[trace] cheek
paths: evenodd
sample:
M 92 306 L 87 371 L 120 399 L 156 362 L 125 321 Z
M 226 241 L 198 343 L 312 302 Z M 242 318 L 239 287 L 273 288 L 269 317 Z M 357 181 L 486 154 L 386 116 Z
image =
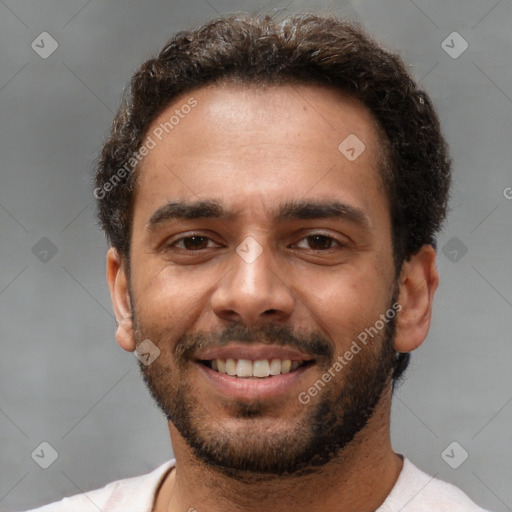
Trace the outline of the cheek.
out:
M 303 278 L 301 290 L 297 289 L 297 296 L 313 322 L 318 324 L 328 332 L 330 336 L 334 339 L 355 337 L 367 327 L 374 324 L 376 320 L 387 310 L 391 296 L 391 289 L 387 280 L 383 280 L 384 271 L 361 272 L 354 268 L 350 270 L 346 267 L 345 271 L 332 272 L 325 275 L 316 275 L 308 279 Z
M 208 291 L 211 286 L 209 280 L 212 276 L 211 271 L 209 275 L 196 271 L 191 273 L 182 269 L 178 273 L 169 267 L 161 266 L 152 269 L 149 265 L 141 265 L 142 270 L 133 279 L 136 311 L 139 323 L 147 329 L 160 330 L 165 333 L 167 338 L 181 335 L 185 329 L 189 329 L 200 313 L 208 306 Z

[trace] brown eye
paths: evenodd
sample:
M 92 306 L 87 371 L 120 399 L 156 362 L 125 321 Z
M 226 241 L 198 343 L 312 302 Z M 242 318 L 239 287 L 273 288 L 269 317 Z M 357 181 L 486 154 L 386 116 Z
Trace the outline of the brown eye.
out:
M 307 237 L 308 243 L 309 248 L 316 250 L 324 250 L 329 249 L 333 247 L 333 242 L 334 242 L 333 238 L 323 235 L 312 235 Z
M 192 236 L 188 237 L 185 237 L 174 243 L 182 243 L 182 248 L 189 250 L 198 250 L 207 248 L 208 244 L 209 238 L 202 236 Z

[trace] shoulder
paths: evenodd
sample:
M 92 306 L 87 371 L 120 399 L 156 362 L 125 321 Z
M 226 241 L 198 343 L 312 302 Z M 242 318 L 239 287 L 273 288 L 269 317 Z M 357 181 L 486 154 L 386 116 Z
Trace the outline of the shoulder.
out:
M 148 474 L 141 475 L 112 482 L 101 488 L 64 498 L 62 500 L 25 512 L 98 512 L 98 510 L 107 510 L 111 512 L 124 512 L 129 509 L 141 512 L 150 512 L 153 503 L 154 493 L 167 471 L 175 465 L 175 459 L 166 462 Z
M 474 503 L 463 491 L 451 484 L 424 473 L 409 460 L 404 457 L 404 465 L 401 473 L 394 487 L 383 505 L 378 510 L 378 512 L 429 512 L 487 512 Z

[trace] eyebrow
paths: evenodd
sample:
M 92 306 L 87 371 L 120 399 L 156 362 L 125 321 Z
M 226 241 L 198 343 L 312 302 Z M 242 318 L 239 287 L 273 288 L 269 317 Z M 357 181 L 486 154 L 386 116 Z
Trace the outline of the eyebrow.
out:
M 277 221 L 317 219 L 334 219 L 347 221 L 359 225 L 367 230 L 370 230 L 370 220 L 362 209 L 356 207 L 348 204 L 337 201 L 305 200 L 295 200 L 284 203 L 281 207 L 277 216 Z
M 180 201 L 168 203 L 156 211 L 151 217 L 148 223 L 148 228 L 153 231 L 160 225 L 168 221 L 176 219 L 183 219 L 190 220 L 204 218 L 220 218 L 228 220 L 234 216 L 226 211 L 219 202 L 207 200 L 200 200 L 202 201 L 190 202 Z
M 370 221 L 364 211 L 351 205 L 337 201 L 313 200 L 294 200 L 286 202 L 279 207 L 276 216 L 277 222 L 281 222 L 293 220 L 332 219 L 347 221 L 360 226 L 366 230 L 370 230 Z M 171 220 L 179 219 L 190 220 L 205 218 L 216 218 L 227 221 L 232 220 L 237 216 L 236 212 L 226 210 L 219 201 L 211 200 L 200 200 L 194 202 L 178 201 L 168 203 L 157 210 L 151 217 L 148 223 L 148 229 L 152 231 L 162 224 Z

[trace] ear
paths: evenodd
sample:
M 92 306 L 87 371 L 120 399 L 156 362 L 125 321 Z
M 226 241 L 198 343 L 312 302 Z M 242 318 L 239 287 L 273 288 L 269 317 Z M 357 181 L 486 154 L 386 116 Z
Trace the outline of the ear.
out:
M 133 330 L 132 319 L 132 312 L 129 293 L 128 282 L 125 265 L 117 250 L 112 247 L 107 251 L 106 264 L 106 276 L 109 287 L 117 324 L 116 339 L 121 348 L 127 351 L 134 351 L 136 347 Z
M 399 352 L 409 352 L 417 348 L 426 338 L 430 327 L 434 295 L 439 283 L 439 277 L 436 265 L 436 250 L 430 245 L 424 245 L 419 251 L 403 264 L 399 282 L 399 295 L 398 302 L 401 306 L 397 319 L 394 347 Z

